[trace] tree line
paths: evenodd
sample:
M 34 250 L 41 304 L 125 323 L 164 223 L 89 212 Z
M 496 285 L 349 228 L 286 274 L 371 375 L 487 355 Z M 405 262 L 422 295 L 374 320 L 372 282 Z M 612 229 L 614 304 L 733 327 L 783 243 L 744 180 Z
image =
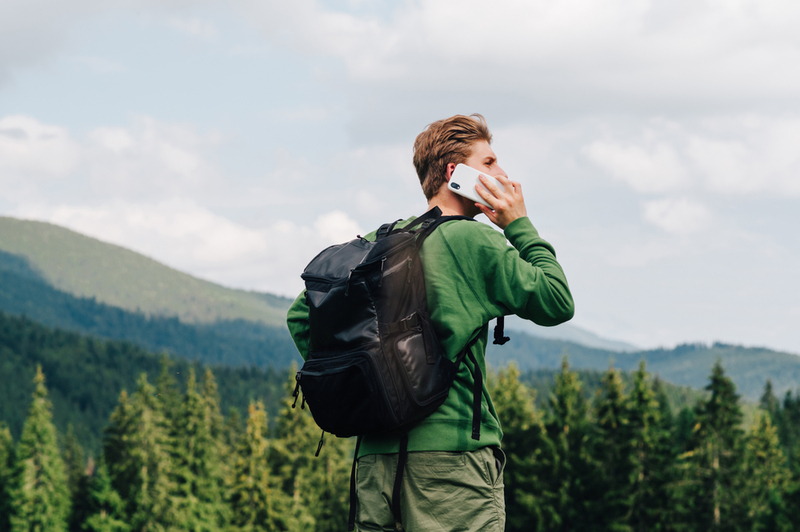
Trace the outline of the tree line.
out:
M 166 363 L 183 388 L 191 366 L 198 376 L 204 374 L 205 368 L 202 364 L 182 358 L 152 353 L 131 342 L 106 340 L 59 329 L 52 329 L 25 317 L 10 316 L 0 312 L 0 421 L 6 421 L 15 439 L 20 436 L 34 387 L 31 380 L 38 363 L 48 379 L 48 392 L 52 402 L 56 427 L 65 434 L 70 423 L 78 439 L 88 451 L 96 455 L 102 447 L 101 437 L 109 416 L 116 404 L 121 389 L 134 390 L 139 374 L 158 375 Z M 251 400 L 259 397 L 264 400 L 271 419 L 277 419 L 277 410 L 288 368 L 218 367 L 212 369 L 218 385 L 222 409 L 226 413 L 231 407 L 245 413 Z M 0 292 L 9 289 L 0 278 Z
M 23 316 L 45 325 L 101 338 L 128 341 L 154 352 L 164 351 L 206 364 L 218 364 L 233 367 L 254 366 L 265 369 L 269 367 L 286 368 L 298 355 L 287 329 L 240 319 L 191 324 L 182 322 L 176 317 L 150 316 L 101 303 L 92 298 L 78 297 L 52 287 L 35 273 L 22 270 L 24 264 L 17 268 L 10 268 L 9 261 L 20 258 L 0 252 L 0 310 L 10 315 Z
M 182 390 L 167 365 L 152 385 L 142 373 L 132 394 L 122 391 L 105 427 L 102 452 L 96 457 L 87 457 L 70 428 L 63 436 L 55 429 L 43 371 L 37 367 L 32 401 L 19 439 L 15 443 L 8 428 L 0 425 L 0 532 L 65 531 L 331 531 L 345 529 L 353 442 L 322 435 L 307 410 L 291 407 L 293 379 L 289 379 L 279 413 L 269 429 L 263 401 L 252 401 L 243 420 L 235 411 L 223 416 L 215 377 L 209 369 L 198 379 L 192 367 Z M 658 380 L 652 380 L 642 364 L 626 390 L 619 370 L 608 369 L 594 398 L 586 400 L 579 375 L 564 362 L 545 406 L 536 406 L 535 391 L 522 383 L 515 365 L 501 370 L 490 381 L 491 392 L 505 432 L 503 447 L 508 459 L 505 475 L 507 531 L 787 531 L 800 529 L 800 397 L 790 393 L 779 401 L 768 382 L 753 425 L 744 428 L 738 394 L 719 363 L 712 369 L 706 395 L 674 414 Z M 313 455 L 322 443 L 319 458 Z

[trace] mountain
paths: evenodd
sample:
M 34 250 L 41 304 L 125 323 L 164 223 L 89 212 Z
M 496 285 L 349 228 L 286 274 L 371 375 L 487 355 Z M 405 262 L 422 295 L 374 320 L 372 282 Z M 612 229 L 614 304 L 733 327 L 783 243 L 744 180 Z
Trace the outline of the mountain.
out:
M 18 266 L 32 272 L 51 287 L 79 298 L 94 298 L 101 303 L 150 316 L 176 317 L 184 323 L 212 323 L 219 320 L 247 320 L 280 327 L 284 327 L 286 310 L 291 303 L 290 299 L 263 293 L 228 288 L 190 276 L 137 253 L 49 223 L 0 217 L 0 250 L 17 257 L 22 261 Z
M 26 316 L 47 325 L 111 339 L 129 340 L 152 351 L 164 351 L 202 362 L 227 365 L 285 368 L 292 360 L 299 360 L 285 326 L 285 312 L 292 301 L 272 295 L 229 289 L 171 269 L 141 255 L 50 224 L 0 217 L 0 311 Z M 759 396 L 768 377 L 777 394 L 800 387 L 800 357 L 767 349 L 720 344 L 690 344 L 671 349 L 641 351 L 630 345 L 605 339 L 579 328 L 566 325 L 548 329 L 511 318 L 507 323 L 512 341 L 502 348 L 489 347 L 489 362 L 496 367 L 514 359 L 523 370 L 556 369 L 566 354 L 574 368 L 603 371 L 612 360 L 619 369 L 632 370 L 645 358 L 649 371 L 674 384 L 703 388 L 713 362 L 719 357 L 742 394 L 752 400 Z
M 583 345 L 589 347 L 612 351 L 629 352 L 639 351 L 640 348 L 625 342 L 605 338 L 583 328 L 567 323 L 552 327 L 543 327 L 514 315 L 506 317 L 505 326 L 510 330 L 522 332 L 537 337 L 556 340 L 562 340 Z
M 495 366 L 504 365 L 511 361 L 516 362 L 522 371 L 544 368 L 557 368 L 566 355 L 572 368 L 602 370 L 612 364 L 617 368 L 629 371 L 635 370 L 641 360 L 646 360 L 648 371 L 673 384 L 702 389 L 707 383 L 707 378 L 715 361 L 720 358 L 726 372 L 736 384 L 738 393 L 751 400 L 757 400 L 763 391 L 767 379 L 771 379 L 776 395 L 780 398 L 786 391 L 800 389 L 800 356 L 757 347 L 748 347 L 718 343 L 709 346 L 702 344 L 684 344 L 670 350 L 664 349 L 630 352 L 618 352 L 590 347 L 570 342 L 540 338 L 514 331 L 510 336 L 512 340 L 503 346 L 490 345 L 487 351 L 488 361 Z
M 285 326 L 269 326 L 261 322 L 242 320 L 219 320 L 212 323 L 184 323 L 176 317 L 149 316 L 101 303 L 92 298 L 80 298 L 50 286 L 38 272 L 32 269 L 26 258 L 0 251 L 0 311 L 19 316 L 25 316 L 45 325 L 109 339 L 127 340 L 154 352 L 166 352 L 209 364 L 284 368 L 300 358 Z

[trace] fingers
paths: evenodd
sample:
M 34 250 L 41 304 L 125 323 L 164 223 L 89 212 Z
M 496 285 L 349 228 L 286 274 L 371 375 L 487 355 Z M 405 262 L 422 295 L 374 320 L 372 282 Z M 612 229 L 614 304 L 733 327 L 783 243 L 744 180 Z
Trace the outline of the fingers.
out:
M 503 229 L 511 222 L 520 217 L 527 215 L 520 183 L 512 181 L 505 176 L 500 175 L 494 177 L 504 189 L 501 189 L 494 181 L 481 174 L 479 178 L 481 185 L 476 185 L 475 189 L 481 198 L 489 204 L 491 208 L 479 204 L 475 205 L 494 223 Z
M 495 183 L 492 179 L 489 179 L 485 174 L 481 174 L 479 178 L 484 187 L 490 191 L 495 197 L 500 197 L 503 192 Z M 505 188 L 507 184 L 501 182 Z M 500 179 L 496 177 L 495 179 Z
M 479 179 L 483 186 L 476 185 L 476 190 L 481 197 L 491 205 L 494 211 L 501 211 L 508 208 L 513 201 L 513 196 L 509 192 L 512 188 L 511 182 L 507 179 L 504 185 L 505 191 L 501 190 L 492 180 L 481 174 Z
M 510 180 L 507 176 L 499 175 L 493 177 L 498 180 L 503 186 L 507 194 L 515 196 L 521 194 L 521 183 Z
M 476 185 L 475 189 L 479 196 L 492 206 L 492 209 L 494 209 L 495 202 L 497 199 L 496 194 L 487 190 L 487 189 L 480 185 Z M 483 184 L 485 177 L 484 176 L 481 176 L 480 179 Z M 481 206 L 485 208 L 485 204 Z M 496 189 L 498 187 L 493 187 Z

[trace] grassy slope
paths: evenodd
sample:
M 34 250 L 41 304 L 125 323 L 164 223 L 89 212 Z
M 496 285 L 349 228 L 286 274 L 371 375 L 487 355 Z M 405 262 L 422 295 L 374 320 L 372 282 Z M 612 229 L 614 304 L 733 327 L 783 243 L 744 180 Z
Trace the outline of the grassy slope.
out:
M 45 325 L 111 339 L 127 340 L 154 352 L 164 351 L 208 364 L 220 364 L 228 366 L 249 366 L 285 368 L 292 362 L 301 360 L 286 328 L 246 320 L 228 320 L 205 324 L 186 324 L 175 318 L 148 316 L 99 303 L 93 299 L 76 297 L 51 287 L 26 265 L 25 259 L 0 251 L 0 310 L 10 315 L 25 316 Z
M 52 224 L 0 217 L 0 250 L 25 258 L 44 280 L 53 287 L 79 297 L 95 297 L 99 302 L 129 310 L 159 316 L 176 316 L 182 321 L 192 323 L 205 323 L 221 320 L 247 319 L 275 326 L 285 326 L 285 311 L 292 301 L 272 295 L 231 289 L 192 277 L 132 251 L 94 239 Z

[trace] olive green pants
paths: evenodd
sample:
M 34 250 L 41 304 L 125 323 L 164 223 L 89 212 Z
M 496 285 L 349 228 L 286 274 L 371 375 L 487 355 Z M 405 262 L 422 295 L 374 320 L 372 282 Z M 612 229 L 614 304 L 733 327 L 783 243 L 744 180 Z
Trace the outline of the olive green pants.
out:
M 503 532 L 505 527 L 504 485 L 502 477 L 506 457 L 497 447 L 486 447 L 473 452 L 410 452 L 403 477 L 400 504 L 403 529 L 407 532 Z M 358 459 L 356 473 L 357 506 L 356 517 L 356 529 L 361 532 L 396 531 L 392 508 L 392 494 L 397 465 L 398 454 L 368 455 Z

